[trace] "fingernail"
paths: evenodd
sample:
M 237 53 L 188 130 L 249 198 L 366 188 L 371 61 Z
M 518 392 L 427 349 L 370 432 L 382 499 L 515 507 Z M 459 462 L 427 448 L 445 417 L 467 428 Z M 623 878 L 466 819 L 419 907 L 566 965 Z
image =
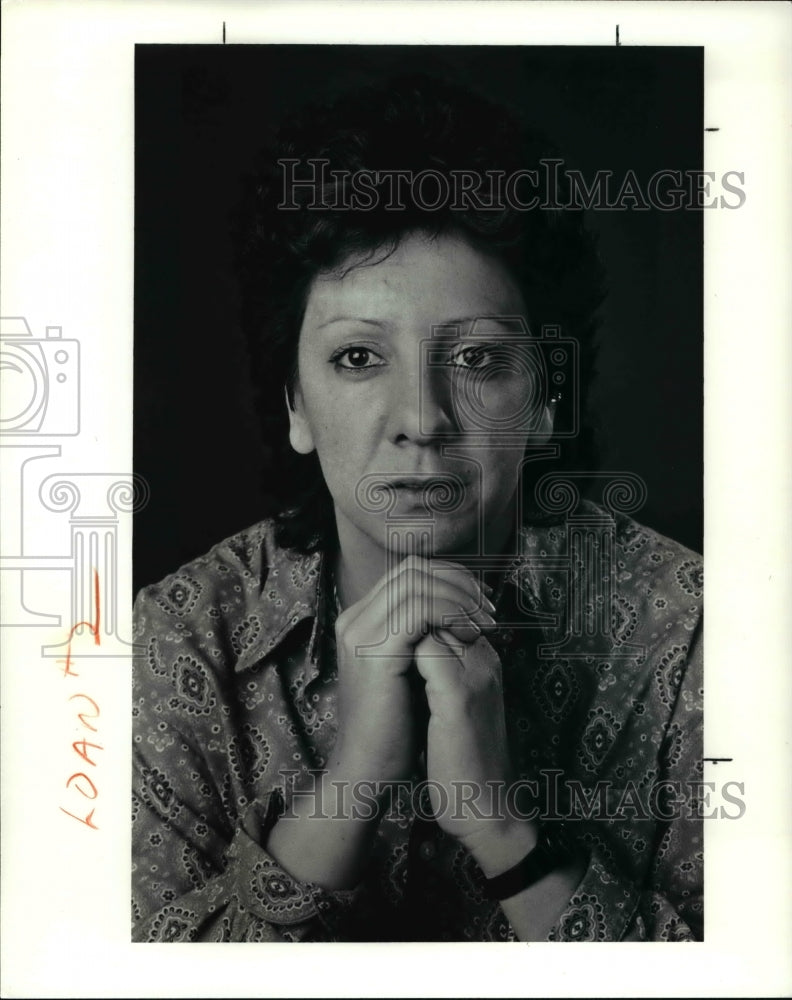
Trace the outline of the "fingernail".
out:
M 488 597 L 484 596 L 483 601 L 483 606 L 491 613 L 495 613 L 495 606 L 492 602 Z

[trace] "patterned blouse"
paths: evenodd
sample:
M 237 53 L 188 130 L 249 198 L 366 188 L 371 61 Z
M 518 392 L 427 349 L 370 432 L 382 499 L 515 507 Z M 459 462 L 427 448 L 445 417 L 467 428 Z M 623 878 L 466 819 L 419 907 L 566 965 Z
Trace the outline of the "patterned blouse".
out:
M 464 848 L 435 825 L 420 792 L 424 771 L 393 790 L 360 885 L 335 892 L 295 880 L 265 851 L 268 833 L 295 793 L 309 789 L 334 745 L 337 683 L 332 606 L 323 554 L 303 555 L 276 547 L 271 522 L 262 522 L 225 541 L 165 580 L 140 592 L 135 607 L 136 639 L 143 651 L 135 660 L 133 706 L 133 939 L 138 941 L 451 940 L 515 940 L 515 935 L 499 904 L 484 897 L 482 872 Z M 562 941 L 691 940 L 703 938 L 703 836 L 695 788 L 702 778 L 701 563 L 695 554 L 620 515 L 586 503 L 583 517 L 556 524 L 525 527 L 497 604 L 498 631 L 489 639 L 501 657 L 510 752 L 521 790 L 529 789 L 541 821 L 560 822 L 588 859 L 587 869 L 548 938 Z

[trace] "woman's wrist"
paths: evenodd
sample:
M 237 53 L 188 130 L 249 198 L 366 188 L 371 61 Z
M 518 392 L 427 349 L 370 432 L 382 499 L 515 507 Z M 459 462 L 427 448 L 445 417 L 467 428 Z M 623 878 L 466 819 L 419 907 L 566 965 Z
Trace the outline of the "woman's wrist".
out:
M 528 855 L 537 845 L 539 838 L 539 830 L 537 824 L 524 820 L 502 819 L 483 821 L 482 826 L 463 840 L 463 844 L 473 857 L 487 878 L 492 878 L 507 871 Z
M 585 872 L 587 861 L 582 854 L 554 854 L 547 841 L 547 832 L 539 828 L 537 824 L 517 821 L 513 824 L 504 824 L 501 829 L 493 828 L 489 836 L 482 836 L 473 853 L 486 878 L 485 895 L 498 901 L 518 939 L 526 941 L 544 940 L 564 910 Z
M 369 755 L 360 753 L 353 743 L 352 747 L 348 753 L 344 747 L 338 747 L 330 756 L 327 768 L 323 774 L 321 784 L 322 792 L 332 799 L 337 798 L 355 805 L 361 798 L 367 802 L 374 798 L 380 806 L 387 801 L 392 787 L 409 780 L 413 774 L 413 766 L 406 766 L 414 754 L 402 755 L 403 759 L 396 759 L 396 755 L 385 755 L 376 761 Z M 339 800 L 339 809 L 347 808 Z
M 317 787 L 318 795 L 302 796 L 298 793 L 289 805 L 288 811 L 277 820 L 263 846 L 274 859 L 294 878 L 302 882 L 313 882 L 330 891 L 353 888 L 359 881 L 368 858 L 381 813 L 379 809 L 351 810 L 346 790 L 348 782 L 332 778 L 328 773 Z

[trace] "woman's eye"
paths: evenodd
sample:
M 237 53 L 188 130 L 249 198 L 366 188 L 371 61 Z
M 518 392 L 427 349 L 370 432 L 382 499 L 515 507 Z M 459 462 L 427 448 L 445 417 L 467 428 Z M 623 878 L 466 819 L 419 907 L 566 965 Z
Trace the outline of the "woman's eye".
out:
M 492 347 L 488 345 L 478 345 L 476 346 L 469 346 L 455 352 L 450 357 L 448 363 L 451 367 L 472 368 L 480 368 L 491 362 L 494 351 Z
M 470 370 L 486 371 L 488 375 L 513 373 L 524 374 L 526 370 L 525 353 L 516 345 L 511 343 L 495 342 L 486 342 L 462 347 L 452 351 L 446 363 L 449 367 Z
M 369 348 L 361 347 L 349 347 L 335 353 L 330 361 L 338 368 L 349 370 L 364 370 L 379 367 L 384 364 L 383 359 Z

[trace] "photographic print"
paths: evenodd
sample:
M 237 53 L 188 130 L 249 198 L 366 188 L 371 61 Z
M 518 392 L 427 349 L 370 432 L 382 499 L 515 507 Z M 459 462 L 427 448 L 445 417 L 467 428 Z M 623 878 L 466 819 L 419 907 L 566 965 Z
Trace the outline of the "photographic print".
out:
M 739 176 L 719 177 L 715 192 L 703 171 L 703 49 L 227 45 L 220 47 L 141 46 L 136 60 L 136 472 L 154 487 L 135 529 L 135 578 L 182 565 L 138 598 L 135 716 L 134 933 L 141 940 L 511 940 L 672 940 L 703 938 L 701 566 L 703 200 L 734 211 L 745 197 Z M 660 529 L 636 521 L 643 509 Z
M 784 843 L 778 755 L 789 720 L 777 618 L 790 577 L 781 565 L 785 417 L 778 382 L 785 363 L 782 217 L 789 155 L 774 139 L 787 108 L 781 5 L 715 5 L 549 4 L 101 4 L 31 2 L 6 11 L 4 156 L 2 341 L 4 825 L 4 990 L 11 995 L 526 995 L 738 995 L 747 988 L 785 989 Z M 555 943 L 631 944 L 631 948 L 565 949 L 558 964 Z M 702 615 L 705 551 L 709 616 Z

